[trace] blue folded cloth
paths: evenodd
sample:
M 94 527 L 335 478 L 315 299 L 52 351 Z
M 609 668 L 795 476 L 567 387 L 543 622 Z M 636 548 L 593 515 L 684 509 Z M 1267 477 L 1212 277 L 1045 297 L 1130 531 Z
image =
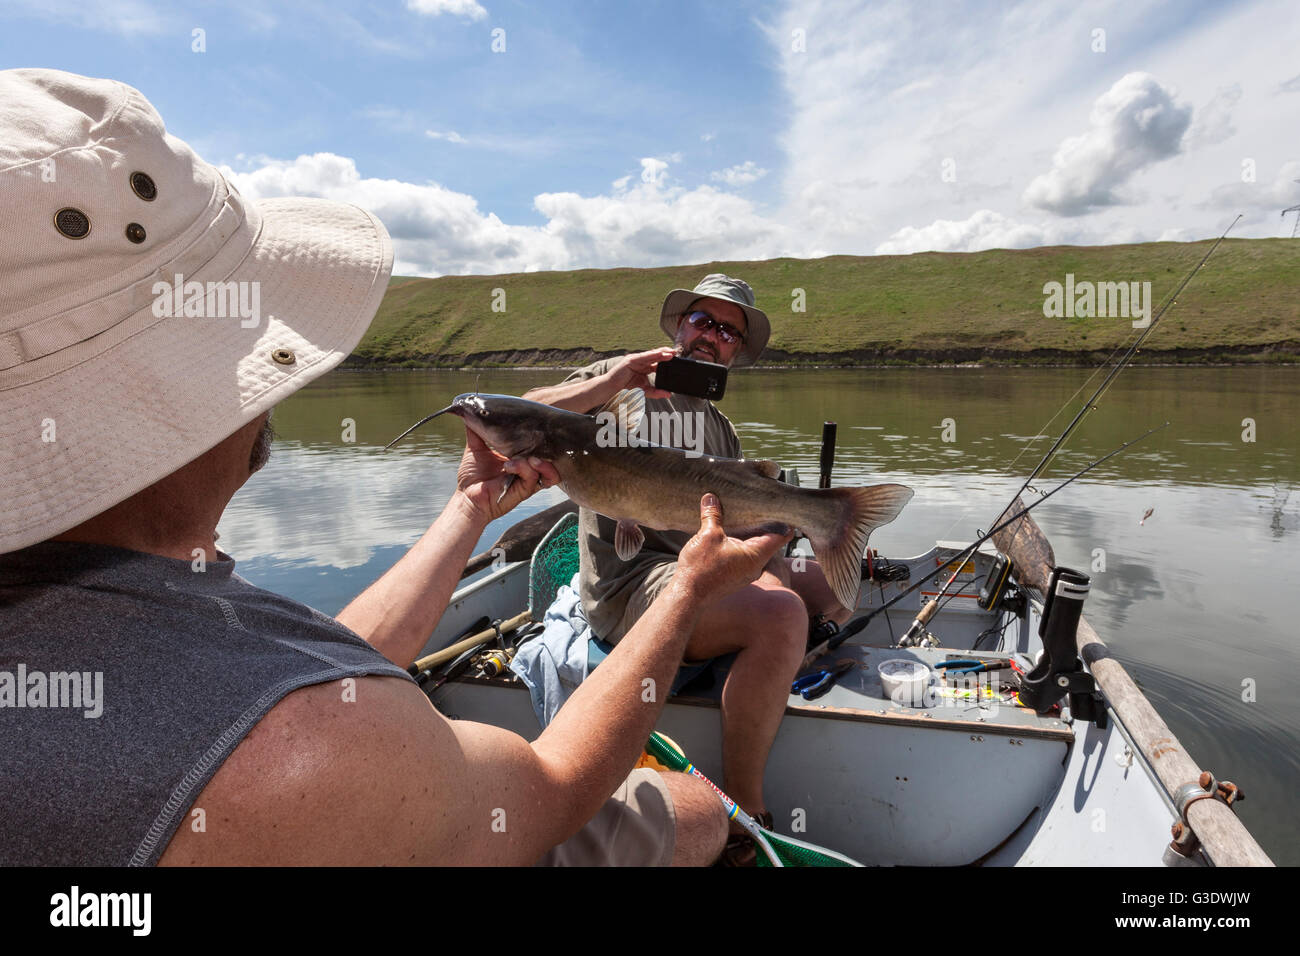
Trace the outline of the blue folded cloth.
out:
M 589 640 L 593 635 L 584 613 L 578 588 L 578 577 L 575 573 L 570 585 L 559 587 L 554 601 L 543 616 L 544 632 L 520 646 L 510 665 L 511 669 L 528 688 L 533 708 L 541 726 L 545 728 L 562 706 L 587 676 Z

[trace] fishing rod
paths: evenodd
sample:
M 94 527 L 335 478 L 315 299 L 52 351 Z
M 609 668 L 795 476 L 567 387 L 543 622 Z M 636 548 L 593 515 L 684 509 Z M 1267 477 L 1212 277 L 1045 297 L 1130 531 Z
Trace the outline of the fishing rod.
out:
M 1021 495 L 1044 470 L 1083 418 L 1087 412 L 1097 407 L 1096 402 L 1136 353 L 1141 345 L 1176 301 L 1178 296 L 1204 265 L 1241 218 L 1239 214 L 1174 290 L 1158 310 L 1156 314 L 1086 402 L 1052 445 L 1035 468 L 1013 495 L 1002 515 L 1015 506 Z M 937 611 L 939 600 L 944 597 L 960 573 L 960 563 L 938 593 L 917 617 L 898 646 L 911 646 Z
M 936 569 L 877 608 L 847 624 L 838 633 L 809 652 L 801 666 L 801 670 L 811 665 L 817 658 L 839 646 L 846 638 L 860 631 L 878 614 L 883 612 L 928 582 L 950 565 L 956 563 L 958 572 L 981 545 L 1002 530 L 1020 520 L 1036 507 L 1077 479 L 1133 445 L 1168 426 L 1170 422 L 1166 422 L 1121 445 L 1106 455 L 1092 462 L 1032 503 L 1000 523 Z M 942 593 L 923 608 L 905 636 L 899 640 L 897 646 L 912 646 L 907 641 L 911 638 L 913 642 L 933 617 L 938 608 L 938 602 Z M 1013 502 L 1003 514 L 1015 507 Z M 956 577 L 956 571 L 949 583 Z
M 1145 339 L 1156 327 L 1164 315 L 1175 303 L 1179 294 L 1199 271 L 1225 238 L 1241 217 L 1240 213 L 1183 280 L 1157 312 L 1155 316 L 1097 389 L 1054 443 L 1034 470 L 1014 495 L 1008 507 L 1014 505 L 1015 499 L 1019 497 L 1041 473 L 1088 411 L 1096 407 L 1095 403 L 1122 369 L 1127 365 Z

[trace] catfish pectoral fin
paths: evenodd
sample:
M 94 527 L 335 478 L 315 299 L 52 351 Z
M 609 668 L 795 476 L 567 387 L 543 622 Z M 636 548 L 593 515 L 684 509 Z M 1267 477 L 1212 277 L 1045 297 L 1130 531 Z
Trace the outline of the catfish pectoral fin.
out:
M 517 475 L 512 473 L 508 473 L 500 494 L 496 500 L 496 504 L 500 504 L 506 495 L 516 479 Z
M 841 501 L 841 517 L 832 528 L 806 529 L 814 553 L 837 600 L 847 610 L 856 609 L 861 577 L 861 560 L 872 531 L 894 520 L 914 493 L 911 488 L 897 484 L 882 484 L 863 488 L 846 488 L 832 489 L 833 495 Z
M 614 545 L 616 553 L 620 560 L 629 561 L 639 553 L 645 541 L 645 537 L 640 527 L 635 521 L 624 519 L 617 522 Z

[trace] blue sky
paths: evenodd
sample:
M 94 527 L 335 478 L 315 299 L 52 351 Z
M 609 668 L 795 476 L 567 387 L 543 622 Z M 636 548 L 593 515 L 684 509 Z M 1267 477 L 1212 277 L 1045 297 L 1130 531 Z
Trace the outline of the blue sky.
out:
M 119 79 L 144 91 L 175 133 L 227 173 L 246 196 L 318 195 L 354 202 L 376 212 L 395 237 L 398 273 L 445 274 L 676 264 L 735 259 L 1202 238 L 1219 232 L 1238 211 L 1246 214 L 1235 235 L 1291 235 L 1280 208 L 1300 202 L 1300 7 L 1291 0 L 1198 4 L 1034 2 L 1018 4 L 836 3 L 814 0 L 701 4 L 671 2 L 527 4 L 510 0 L 380 0 L 332 3 L 155 3 L 150 0 L 9 0 L 0 10 L 0 65 L 52 67 Z M 205 51 L 193 52 L 193 30 L 202 29 Z M 504 50 L 493 52 L 494 30 L 504 30 Z

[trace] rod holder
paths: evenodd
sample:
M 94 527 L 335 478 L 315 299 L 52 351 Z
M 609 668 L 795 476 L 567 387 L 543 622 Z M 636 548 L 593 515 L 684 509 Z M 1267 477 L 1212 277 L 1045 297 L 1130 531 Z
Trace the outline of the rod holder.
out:
M 834 461 L 837 429 L 837 423 L 827 420 L 823 425 L 820 454 L 820 471 L 818 487 L 824 489 L 829 488 Z

